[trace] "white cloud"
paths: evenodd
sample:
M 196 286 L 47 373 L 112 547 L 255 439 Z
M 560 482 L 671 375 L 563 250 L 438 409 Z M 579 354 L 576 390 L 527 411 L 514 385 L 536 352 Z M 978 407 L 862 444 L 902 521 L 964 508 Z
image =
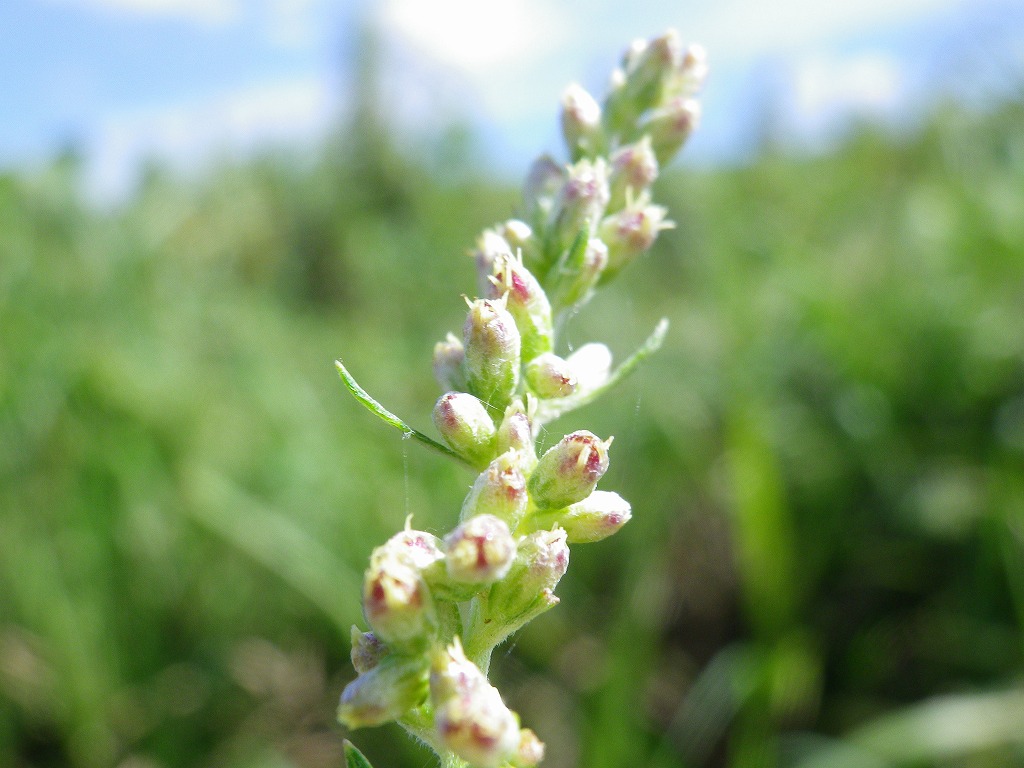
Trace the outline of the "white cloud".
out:
M 726 57 L 785 53 L 795 46 L 827 44 L 835 37 L 891 25 L 964 6 L 966 0 L 859 0 L 855 3 L 831 2 L 809 2 L 805 0 L 776 0 L 770 3 L 751 2 L 747 0 L 732 0 L 712 6 L 709 12 L 695 20 L 702 40 L 708 47 Z
M 128 190 L 143 159 L 154 158 L 183 170 L 194 170 L 215 154 L 241 154 L 273 142 L 296 143 L 305 140 L 313 141 L 321 137 L 330 126 L 337 107 L 335 93 L 320 79 L 306 79 L 266 84 L 226 94 L 219 99 L 133 111 L 108 117 L 98 128 L 89 144 L 91 187 L 102 198 L 116 198 Z
M 389 0 L 382 5 L 379 16 L 382 28 L 402 38 L 432 58 L 462 71 L 471 73 L 524 63 L 532 57 L 546 53 L 561 40 L 566 26 L 563 14 L 555 5 L 532 0 L 503 0 L 499 2 L 484 2 L 476 0 Z
M 222 26 L 238 21 L 243 10 L 240 0 L 63 0 L 61 1 L 83 7 L 91 7 L 107 11 L 128 13 L 140 16 L 150 16 L 181 19 L 207 26 Z
M 813 55 L 796 60 L 793 64 L 793 76 L 790 84 L 792 98 L 787 110 L 789 129 L 810 142 L 827 141 L 836 127 L 843 124 L 852 116 L 882 119 L 892 117 L 906 107 L 911 84 L 906 64 L 894 56 L 878 51 L 870 51 L 847 57 Z

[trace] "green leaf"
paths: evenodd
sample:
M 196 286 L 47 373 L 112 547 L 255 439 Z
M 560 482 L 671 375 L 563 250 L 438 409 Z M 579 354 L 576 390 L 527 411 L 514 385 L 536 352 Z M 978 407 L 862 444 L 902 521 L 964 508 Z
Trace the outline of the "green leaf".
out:
M 386 423 L 397 428 L 403 432 L 406 437 L 412 437 L 424 444 L 468 466 L 472 467 L 466 460 L 449 448 L 410 426 L 397 416 L 389 411 L 369 395 L 354 379 L 340 360 L 336 360 L 335 364 L 343 381 L 353 396 L 369 410 Z
M 563 415 L 592 402 L 632 373 L 643 361 L 661 347 L 669 326 L 668 318 L 662 318 L 645 342 L 627 359 L 616 368 L 605 383 L 598 387 L 564 398 L 539 401 L 535 418 L 538 425 L 546 424 Z
M 346 739 L 343 743 L 343 747 L 346 760 L 346 768 L 373 768 L 366 758 L 351 742 Z

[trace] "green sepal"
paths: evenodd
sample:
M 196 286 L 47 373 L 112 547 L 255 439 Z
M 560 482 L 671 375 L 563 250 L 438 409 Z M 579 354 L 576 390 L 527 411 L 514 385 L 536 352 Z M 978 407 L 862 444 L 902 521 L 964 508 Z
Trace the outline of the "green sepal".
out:
M 346 768 L 372 768 L 371 764 L 366 758 L 347 738 L 343 743 L 343 747 L 346 761 Z
M 397 416 L 389 411 L 369 395 L 356 381 L 348 371 L 340 360 L 336 360 L 335 365 L 344 383 L 354 397 L 370 411 L 386 423 L 402 431 L 406 437 L 412 437 L 424 444 L 472 468 L 468 461 L 449 448 L 410 426 Z
M 650 335 L 644 342 L 631 356 L 618 366 L 605 382 L 599 386 L 579 392 L 564 398 L 538 401 L 534 423 L 538 426 L 546 424 L 563 415 L 590 403 L 616 385 L 630 374 L 648 357 L 660 349 L 669 326 L 668 318 L 662 318 Z

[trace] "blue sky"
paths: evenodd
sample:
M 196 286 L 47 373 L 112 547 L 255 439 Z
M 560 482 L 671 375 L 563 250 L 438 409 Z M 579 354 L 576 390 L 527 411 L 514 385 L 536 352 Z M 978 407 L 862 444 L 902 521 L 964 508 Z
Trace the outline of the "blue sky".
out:
M 705 121 L 689 152 L 698 161 L 713 162 L 740 156 L 760 130 L 757 121 L 767 108 L 798 140 L 820 144 L 850 115 L 867 114 L 892 122 L 916 111 L 941 91 L 958 90 L 993 90 L 1008 73 L 1024 74 L 1024 13 L 1006 0 L 860 0 L 855 4 L 800 0 L 692 2 L 688 0 L 582 0 L 570 3 L 547 0 L 345 0 L 3 0 L 0 4 L 0 167 L 18 167 L 40 162 L 70 143 L 85 152 L 91 185 L 102 195 L 127 189 L 140 160 L 153 155 L 183 169 L 198 169 L 213 155 L 244 152 L 273 142 L 295 145 L 317 141 L 344 110 L 350 85 L 351 48 L 360 23 L 373 23 L 381 36 L 384 84 L 400 132 L 438 128 L 454 117 L 472 124 L 481 138 L 485 160 L 516 174 L 540 151 L 556 148 L 555 110 L 561 89 L 573 79 L 598 92 L 626 42 L 672 27 L 708 48 L 713 70 L 705 96 Z

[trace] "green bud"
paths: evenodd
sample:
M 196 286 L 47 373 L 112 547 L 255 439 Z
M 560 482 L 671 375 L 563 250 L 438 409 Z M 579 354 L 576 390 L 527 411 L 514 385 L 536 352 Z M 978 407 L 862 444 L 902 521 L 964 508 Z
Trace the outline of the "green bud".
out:
M 363 599 L 364 614 L 375 635 L 388 644 L 407 644 L 424 640 L 433 633 L 436 623 L 431 596 L 419 571 L 396 556 L 382 555 L 371 558 L 371 563 L 364 576 Z
M 470 310 L 464 327 L 465 365 L 469 390 L 492 409 L 497 409 L 499 413 L 508 405 L 518 385 L 520 365 L 521 339 L 515 320 L 506 307 L 505 297 L 497 300 L 479 299 L 469 303 Z
M 570 252 L 570 257 L 557 275 L 553 275 L 555 303 L 557 307 L 568 307 L 585 303 L 590 297 L 600 277 L 608 262 L 608 248 L 599 238 L 590 237 L 576 259 L 576 254 Z
M 604 212 L 609 200 L 608 174 L 605 160 L 599 157 L 594 160 L 583 159 L 568 168 L 568 174 L 555 200 L 551 213 L 551 239 L 553 252 L 560 253 L 569 247 L 580 232 L 586 227 L 593 231 Z
M 443 391 L 465 391 L 467 387 L 464 369 L 465 350 L 461 341 L 450 332 L 446 339 L 435 344 L 433 355 L 433 373 Z
M 463 504 L 460 518 L 465 521 L 481 515 L 497 517 L 504 521 L 510 529 L 514 530 L 526 509 L 528 501 L 525 472 L 532 468 L 530 457 L 515 449 L 510 449 L 492 461 L 489 465 L 478 477 Z
M 507 308 L 514 318 L 521 337 L 521 357 L 524 362 L 552 349 L 553 337 L 551 309 L 547 296 L 537 279 L 526 269 L 520 257 L 506 255 L 495 258 L 489 289 L 485 295 L 489 298 L 496 299 L 507 295 Z
M 617 493 L 596 490 L 586 498 L 571 505 L 567 509 L 541 510 L 530 517 L 530 526 L 535 529 L 547 529 L 554 525 L 560 526 L 566 531 L 568 544 L 596 542 L 608 537 L 616 532 L 631 519 L 631 505 Z
M 659 166 L 652 146 L 650 137 L 645 135 L 640 141 L 621 147 L 614 152 L 610 159 L 610 197 L 609 210 L 617 210 L 626 204 L 628 195 L 636 196 L 649 188 L 658 176 Z
M 351 629 L 351 648 L 350 657 L 356 672 L 361 674 L 367 672 L 377 666 L 384 657 L 388 655 L 388 650 L 385 644 L 372 632 L 363 632 L 354 624 Z
M 528 363 L 525 368 L 525 375 L 528 386 L 539 397 L 544 399 L 565 397 L 572 394 L 576 390 L 577 380 L 568 361 L 552 353 L 546 353 L 537 357 Z
M 511 567 L 516 551 L 516 544 L 506 523 L 494 515 L 482 514 L 471 517 L 463 522 L 445 538 L 446 563 L 449 577 L 458 582 L 474 584 L 488 584 L 503 578 Z
M 562 97 L 561 126 L 563 135 L 573 160 L 594 156 L 602 150 L 604 143 L 600 107 L 594 98 L 581 86 L 575 83 L 568 86 Z
M 650 249 L 656 239 L 659 232 L 674 226 L 672 222 L 665 220 L 667 209 L 661 206 L 648 204 L 648 197 L 644 195 L 636 201 L 629 203 L 626 208 L 604 219 L 599 230 L 599 234 L 608 247 L 609 261 L 601 276 L 602 283 L 611 279 L 641 254 Z
M 444 747 L 476 768 L 497 768 L 517 755 L 521 740 L 518 717 L 504 704 L 497 689 L 492 686 L 477 666 L 467 659 L 457 639 L 454 644 L 433 654 L 430 673 L 430 693 L 438 736 Z
M 400 718 L 407 712 L 423 703 L 429 693 L 429 664 L 426 656 L 389 656 L 347 685 L 342 694 L 337 714 L 339 722 L 352 729 L 383 724 Z
M 693 132 L 699 126 L 701 115 L 701 107 L 699 102 L 692 98 L 680 96 L 671 99 L 663 106 L 653 111 L 647 119 L 639 126 L 638 131 L 650 136 L 652 147 L 659 164 L 664 165 L 674 156 Z
M 511 763 L 516 768 L 532 768 L 540 763 L 544 756 L 545 749 L 543 744 L 531 729 L 521 729 L 520 734 L 520 743 L 516 755 L 512 758 Z
M 531 498 L 537 507 L 542 509 L 566 507 L 589 496 L 600 478 L 607 470 L 609 462 L 607 450 L 612 440 L 603 441 L 589 431 L 581 430 L 565 436 L 539 459 L 537 466 L 529 479 L 528 488 Z
M 494 423 L 483 404 L 477 397 L 465 392 L 449 392 L 439 398 L 433 410 L 433 420 L 438 431 L 451 448 L 478 469 L 486 466 L 494 454 L 496 430 Z
M 491 588 L 486 605 L 487 614 L 483 619 L 484 623 L 501 622 L 511 627 L 519 626 L 559 603 L 553 592 L 558 582 L 565 573 L 569 562 L 569 552 L 565 531 L 561 529 L 536 531 L 520 539 L 515 562 L 506 577 Z
M 636 47 L 627 55 L 626 68 L 626 80 L 624 97 L 631 101 L 637 115 L 656 105 L 660 99 L 664 85 L 669 82 L 682 61 L 682 45 L 677 32 L 670 29 L 663 35 L 652 40 L 642 47 Z
M 531 472 L 536 463 L 535 440 L 533 426 L 533 419 L 536 401 L 527 395 L 527 406 L 517 397 L 506 409 L 497 433 L 497 449 L 499 456 L 510 450 L 516 450 L 519 454 L 519 462 L 524 472 Z

